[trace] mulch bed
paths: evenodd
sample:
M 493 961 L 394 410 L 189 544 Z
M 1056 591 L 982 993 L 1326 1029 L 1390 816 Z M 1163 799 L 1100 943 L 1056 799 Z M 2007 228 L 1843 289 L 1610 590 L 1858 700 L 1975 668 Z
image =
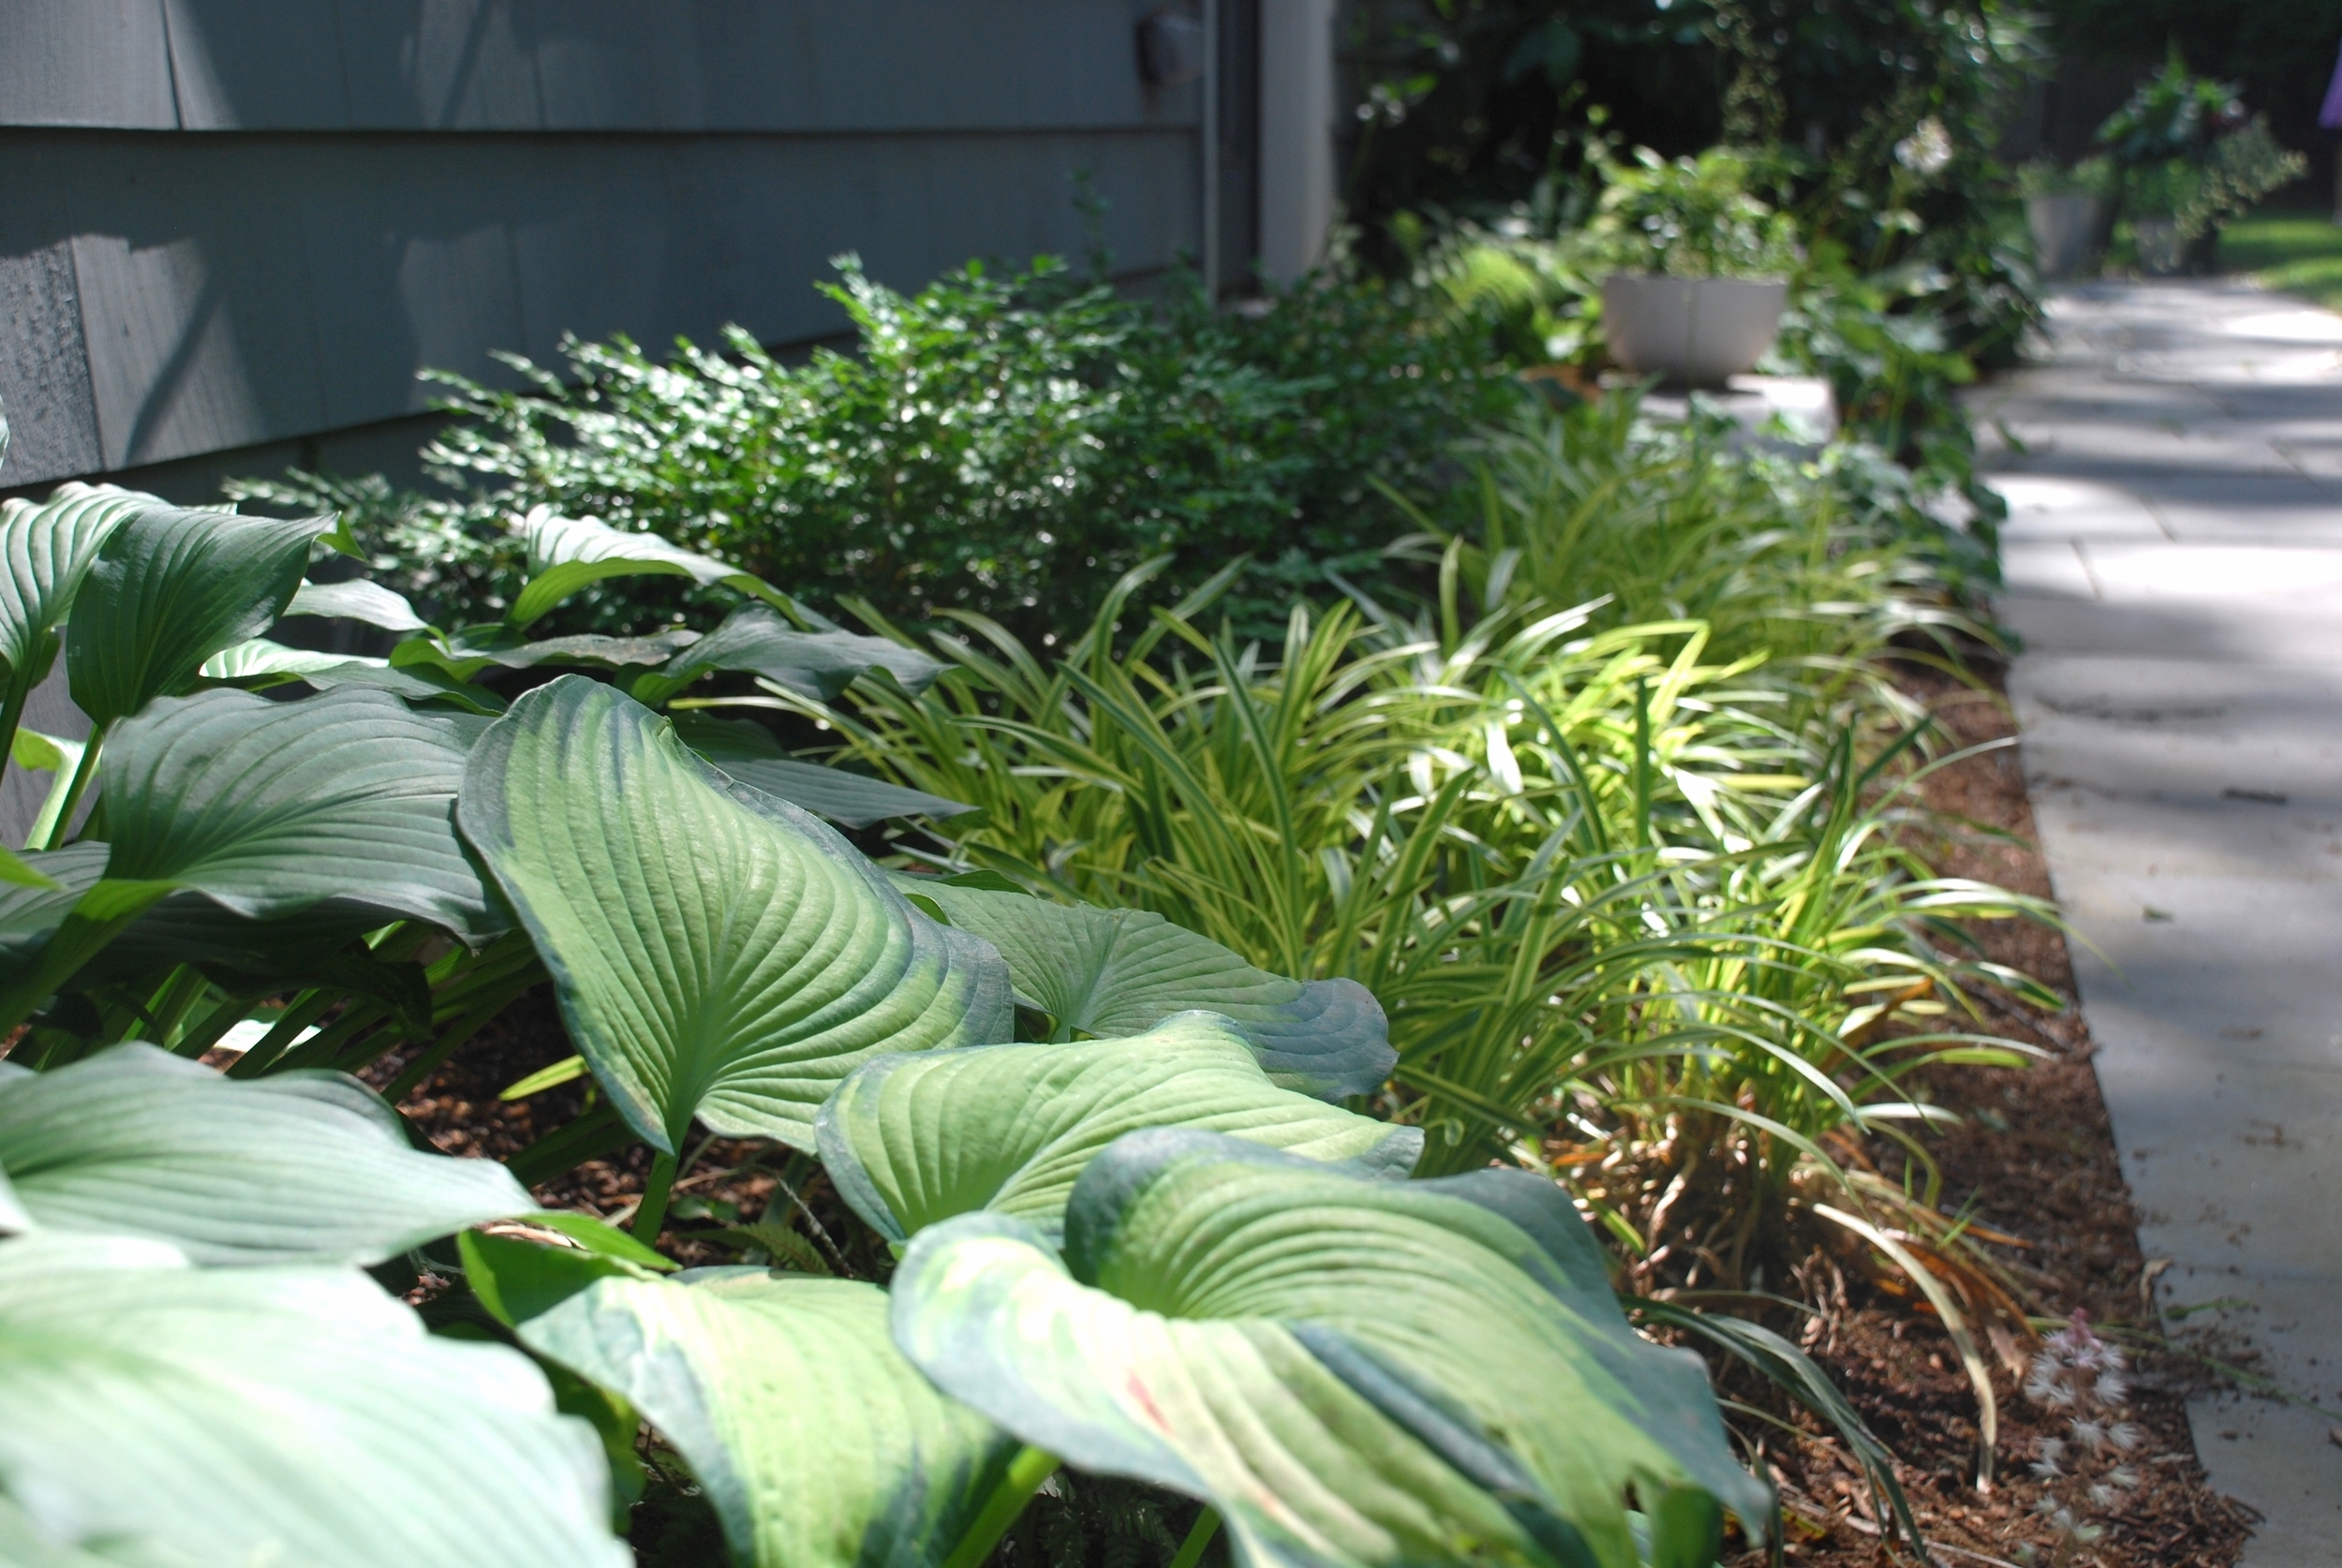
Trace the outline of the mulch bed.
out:
M 2060 1534 L 2035 1512 L 2046 1492 L 2027 1468 L 2064 1422 L 2027 1401 L 2005 1369 L 1995 1374 L 2002 1428 L 1994 1486 L 1977 1487 L 1977 1403 L 1947 1338 L 1921 1309 L 1882 1292 L 1847 1260 L 1816 1253 L 1799 1284 L 1828 1311 L 1802 1331 L 1807 1344 L 1898 1459 L 1898 1473 L 1941 1568 L 1983 1564 L 2097 1564 L 2103 1568 L 2231 1568 L 2250 1530 L 2250 1513 L 2208 1488 L 2193 1450 L 2182 1403 L 2191 1377 L 2183 1358 L 2150 1352 L 2137 1357 L 2132 1415 L 2144 1431 L 2141 1487 L 2100 1519 L 2105 1534 L 2060 1555 Z M 2094 1047 L 2080 1014 L 2006 1008 L 1987 1020 L 1988 1028 L 2043 1047 L 2052 1058 L 2023 1071 L 1963 1069 L 1936 1073 L 1929 1092 L 1966 1119 L 1930 1137 L 1945 1180 L 1945 1205 L 2030 1245 L 2014 1253 L 2045 1316 L 2082 1310 L 2099 1326 L 2145 1325 L 2145 1265 L 2091 1060 Z M 509 1104 L 497 1099 L 502 1087 L 571 1053 L 549 995 L 537 993 L 509 1012 L 402 1104 L 411 1122 L 450 1153 L 505 1158 L 577 1114 L 585 1100 L 581 1082 Z M 746 1145 L 715 1144 L 677 1192 L 685 1200 L 662 1244 L 693 1264 L 732 1261 L 740 1243 L 723 1224 L 762 1215 L 817 1233 L 839 1272 L 882 1277 L 888 1260 L 853 1245 L 854 1227 L 810 1162 Z M 1787 1503 L 1786 1560 L 1812 1568 L 1847 1568 L 1909 1560 L 1887 1547 L 1854 1459 L 1809 1418 L 1794 1418 L 1806 1436 L 1751 1422 L 1748 1430 Z M 2018 751 L 2007 747 L 1936 772 L 1926 784 L 1925 802 L 1938 812 L 2003 833 L 1958 833 L 1927 850 L 1939 871 L 2048 896 Z M 2003 698 L 1914 668 L 1901 677 L 1962 747 L 2014 734 Z M 648 1172 L 640 1149 L 589 1164 L 538 1191 L 548 1206 L 584 1208 L 624 1220 Z M 1989 956 L 2037 976 L 2070 998 L 2074 984 L 2063 937 L 2052 929 L 2011 923 L 1979 929 Z M 1730 1393 L 1754 1400 L 1764 1395 L 1727 1374 Z M 369 1075 L 386 1083 L 400 1065 L 394 1058 Z M 1890 1170 L 1892 1151 L 1873 1151 Z
M 1850 1282 L 1849 1309 L 1830 1314 L 1812 1348 L 1879 1437 L 1890 1446 L 1923 1533 L 1945 1568 L 1986 1562 L 2103 1564 L 2103 1568 L 2231 1568 L 2250 1531 L 2250 1511 L 2210 1489 L 2195 1455 L 2183 1404 L 2197 1364 L 2167 1353 L 2134 1354 L 2133 1419 L 2144 1429 L 2141 1488 L 2098 1519 L 2105 1535 L 2059 1558 L 2059 1534 L 2035 1512 L 2046 1489 L 2029 1472 L 2041 1440 L 2062 1435 L 2065 1420 L 2026 1400 L 2011 1377 L 1995 1373 L 2001 1428 L 1994 1484 L 1988 1493 L 1977 1488 L 1977 1402 L 1946 1336 L 1920 1311 Z M 1988 956 L 2038 977 L 2068 999 L 2068 1011 L 2051 1016 L 2026 1007 L 1996 1008 L 1985 1028 L 2046 1049 L 2052 1058 L 2021 1071 L 1964 1069 L 1937 1072 L 1928 1086 L 1933 1099 L 1966 1118 L 1928 1140 L 1944 1176 L 1944 1206 L 2030 1244 L 2015 1253 L 2048 1317 L 2081 1309 L 2101 1329 L 2154 1328 L 2133 1211 L 2092 1063 L 2095 1048 L 2079 1011 L 2064 936 L 2032 924 L 2000 923 L 1977 930 Z M 1927 849 L 1938 871 L 2046 897 L 2053 890 L 2038 848 L 2019 750 L 2008 747 L 1940 769 L 1921 786 L 1929 807 L 2010 837 L 1959 833 Z M 1823 1568 L 1851 1568 L 1889 1561 L 1855 1466 L 1836 1442 L 1789 1440 L 1774 1429 L 1765 1444 L 1791 1513 L 1789 1561 Z M 1935 713 L 1945 733 L 1961 747 L 2010 738 L 2016 730 L 2000 689 L 1974 690 L 1928 671 L 1905 670 L 1900 683 Z

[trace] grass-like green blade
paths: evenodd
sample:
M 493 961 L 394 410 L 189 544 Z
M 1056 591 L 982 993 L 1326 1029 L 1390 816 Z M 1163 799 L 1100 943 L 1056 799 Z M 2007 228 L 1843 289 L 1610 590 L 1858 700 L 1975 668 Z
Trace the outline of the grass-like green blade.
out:
M 916 912 L 857 851 L 805 811 L 727 778 L 685 747 L 666 721 L 607 686 L 568 675 L 520 698 L 474 751 L 457 812 L 462 830 L 500 882 L 552 972 L 572 1038 L 630 1125 L 658 1149 L 674 1152 L 694 1116 L 728 1134 L 770 1136 L 809 1150 L 814 1111 L 849 1071 L 876 1054 L 1004 1041 L 1012 1024 L 1007 974 L 996 952 Z
M 627 1568 L 632 1554 L 607 1531 L 607 1468 L 586 1425 L 556 1415 L 543 1375 L 514 1350 L 426 1334 L 419 1318 L 355 1270 L 307 1266 L 192 1269 L 172 1248 L 129 1237 L 42 1235 L 0 1242 L 0 1487 L 27 1529 L 64 1550 L 81 1546 L 112 1563 L 333 1563 L 338 1568 Z
M 528 1212 L 535 1203 L 499 1163 L 422 1153 L 410 1146 L 395 1115 L 362 1084 L 337 1074 L 304 1072 L 243 1084 L 147 1044 L 112 1047 L 77 1064 L 0 1082 L 0 1173 L 35 1225 L 43 1229 L 141 1235 L 173 1244 L 199 1264 L 333 1263 L 377 1264 L 408 1248 L 480 1221 Z
M 1481 1558 L 1632 1568 L 1638 1560 L 1624 1509 L 1628 1499 L 1697 1532 L 1714 1514 L 1667 1501 L 1689 1487 L 1729 1506 L 1754 1532 L 1769 1518 L 1768 1491 L 1735 1465 L 1698 1358 L 1636 1337 L 1607 1286 L 1598 1250 L 1564 1192 L 1526 1173 L 1496 1171 L 1431 1182 L 1383 1182 L 1217 1134 L 1163 1128 L 1127 1135 L 1089 1164 L 1069 1203 L 1062 1261 L 1028 1224 L 998 1215 L 966 1214 L 914 1237 L 894 1281 L 897 1341 L 941 1387 L 1071 1463 L 1151 1480 L 1219 1508 L 1251 1564 L 1379 1564 Z
M 1235 1026 L 1213 1014 L 1178 1014 L 1143 1036 L 1076 1043 L 1001 1045 L 880 1058 L 858 1069 L 822 1109 L 815 1123 L 823 1163 L 842 1196 L 875 1228 L 896 1241 L 953 1215 L 986 1209 L 1028 1220 L 1052 1237 L 1059 1232 L 1074 1184 L 1092 1158 L 1127 1132 L 1174 1125 L 1223 1132 L 1320 1161 L 1352 1161 L 1382 1174 L 1404 1177 L 1421 1150 L 1422 1133 L 1361 1117 L 1273 1084 Z
M 935 905 L 953 925 L 983 938 L 1002 951 L 1020 996 L 1056 1019 L 1059 1037 L 1136 1035 L 1178 1012 L 1199 1009 L 1219 1013 L 1237 1023 L 1275 1081 L 1327 1099 L 1373 1092 L 1397 1062 L 1385 1015 L 1371 993 L 1353 980 L 1301 982 L 1258 970 L 1226 947 L 1146 910 L 1075 906 L 928 880 L 904 879 L 898 885 Z
M 683 1454 L 722 1523 L 735 1562 L 762 1568 L 941 1568 L 1000 1486 L 1019 1444 L 973 1411 L 941 1395 L 897 1350 L 888 1333 L 886 1295 L 873 1285 L 748 1269 L 697 1270 L 687 1282 L 618 1277 L 603 1279 L 519 1326 L 529 1348 L 629 1399 Z

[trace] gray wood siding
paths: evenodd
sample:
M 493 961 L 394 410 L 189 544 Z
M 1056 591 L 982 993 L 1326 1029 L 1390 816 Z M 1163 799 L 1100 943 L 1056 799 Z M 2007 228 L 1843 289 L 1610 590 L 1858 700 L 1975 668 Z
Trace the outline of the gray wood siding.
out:
M 856 251 L 882 280 L 912 287 L 973 255 L 1014 259 L 1082 247 L 1071 174 L 1091 172 L 1119 268 L 1144 274 L 1195 249 L 1200 234 L 1198 88 L 1150 89 L 1140 81 L 1133 40 L 1134 0 L 7 0 L 0 6 L 0 147 L 11 199 L 0 206 L 0 391 L 15 436 L 0 486 L 20 486 L 343 430 L 421 411 L 432 394 L 414 376 L 428 365 L 506 382 L 492 349 L 550 359 L 563 333 L 709 340 L 729 321 L 777 346 L 837 333 L 843 315 L 812 288 L 836 253 Z

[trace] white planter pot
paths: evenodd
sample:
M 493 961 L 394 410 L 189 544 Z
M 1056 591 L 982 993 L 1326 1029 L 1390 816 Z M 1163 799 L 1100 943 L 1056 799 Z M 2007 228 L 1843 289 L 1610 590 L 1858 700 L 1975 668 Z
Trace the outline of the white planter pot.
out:
M 1654 274 L 1613 274 L 1603 282 L 1604 328 L 1611 359 L 1637 374 L 1660 376 L 1669 384 L 1721 386 L 1729 377 L 1751 370 L 1773 344 L 1787 300 L 1787 284 L 1781 280 L 1687 279 Z
M 2040 272 L 2047 277 L 2070 277 L 2083 271 L 2099 243 L 2106 207 L 2101 198 L 2088 193 L 2034 196 L 2026 203 L 2028 222 Z

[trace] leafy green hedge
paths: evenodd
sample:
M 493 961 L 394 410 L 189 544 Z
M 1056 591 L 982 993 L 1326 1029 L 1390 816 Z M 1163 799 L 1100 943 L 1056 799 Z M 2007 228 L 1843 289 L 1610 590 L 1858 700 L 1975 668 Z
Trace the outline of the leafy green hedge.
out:
M 683 345 L 663 363 L 626 339 L 570 345 L 562 373 L 518 361 L 529 389 L 497 392 L 446 376 L 464 419 L 424 455 L 461 497 L 432 499 L 296 475 L 285 483 L 244 482 L 236 494 L 270 503 L 354 509 L 356 528 L 422 597 L 494 604 L 511 593 L 515 565 L 500 521 L 541 505 L 680 540 L 825 602 L 851 594 L 913 623 L 951 611 L 982 612 L 1041 638 L 1143 559 L 1178 556 L 1166 593 L 1201 583 L 1234 555 L 1251 554 L 1261 571 L 1232 607 L 1273 626 L 1293 588 L 1320 584 L 1325 565 L 1369 574 L 1396 521 L 1374 483 L 1421 484 L 1456 439 L 1514 395 L 1468 334 L 1427 324 L 1401 293 L 1371 281 L 1327 278 L 1269 297 L 1257 312 L 1213 312 L 1184 275 L 1151 301 L 1130 301 L 1046 259 L 1004 277 L 974 263 L 907 297 L 869 280 L 850 258 L 833 295 L 846 309 L 860 341 L 853 355 L 820 349 L 803 365 L 785 365 L 735 329 L 719 350 Z M 578 628 L 639 627 L 677 600 L 635 594 L 605 603 Z

